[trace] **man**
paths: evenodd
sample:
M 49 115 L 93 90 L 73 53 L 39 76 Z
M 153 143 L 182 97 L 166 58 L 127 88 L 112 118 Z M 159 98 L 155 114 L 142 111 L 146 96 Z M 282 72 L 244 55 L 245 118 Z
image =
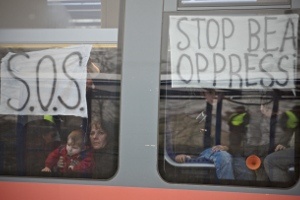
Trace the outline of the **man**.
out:
M 299 131 L 300 111 L 300 106 L 294 106 L 291 110 L 287 111 L 282 114 L 279 122 L 283 130 L 285 135 L 283 135 L 276 140 L 275 141 L 277 145 L 275 145 L 274 152 L 270 154 L 265 158 L 264 163 L 264 167 L 269 178 L 273 182 L 286 182 L 291 181 L 291 177 L 288 170 L 288 169 L 296 164 L 294 163 L 295 157 L 295 149 L 289 146 L 289 143 L 294 133 Z

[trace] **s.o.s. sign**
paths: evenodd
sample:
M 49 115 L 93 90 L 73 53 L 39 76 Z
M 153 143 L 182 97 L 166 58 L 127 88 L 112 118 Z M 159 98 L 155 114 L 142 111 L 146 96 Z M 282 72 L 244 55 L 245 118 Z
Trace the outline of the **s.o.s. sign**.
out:
M 89 58 L 92 45 L 81 45 L 63 48 L 51 49 L 37 51 L 18 53 L 9 53 L 2 59 L 1 66 L 1 97 L 0 114 L 6 114 L 31 115 L 71 115 L 87 117 L 86 90 L 87 62 Z

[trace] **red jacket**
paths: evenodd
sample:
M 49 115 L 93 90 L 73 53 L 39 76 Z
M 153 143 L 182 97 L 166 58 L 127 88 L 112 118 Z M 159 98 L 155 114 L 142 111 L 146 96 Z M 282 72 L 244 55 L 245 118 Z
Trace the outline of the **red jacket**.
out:
M 91 172 L 94 167 L 94 161 L 92 151 L 91 151 L 87 148 L 86 150 L 82 151 L 78 154 L 70 156 L 68 155 L 67 154 L 66 146 L 64 145 L 65 146 L 61 146 L 50 153 L 47 158 L 44 165 L 52 170 L 56 167 L 60 157 L 62 156 L 63 157 L 64 167 L 62 168 L 58 168 L 59 172 L 64 173 L 71 171 L 67 168 L 72 164 L 74 167 L 72 171 L 74 172 L 85 173 L 91 173 Z

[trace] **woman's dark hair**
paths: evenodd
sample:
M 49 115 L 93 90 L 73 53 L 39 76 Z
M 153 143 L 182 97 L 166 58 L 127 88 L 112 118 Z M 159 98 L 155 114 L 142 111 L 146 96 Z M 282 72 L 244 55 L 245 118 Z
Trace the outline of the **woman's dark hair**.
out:
M 117 138 L 119 129 L 119 124 L 117 122 L 113 122 L 99 119 L 93 119 L 89 126 L 89 134 L 93 127 L 95 127 L 97 129 L 102 129 L 107 135 L 107 142 L 110 143 L 114 141 Z

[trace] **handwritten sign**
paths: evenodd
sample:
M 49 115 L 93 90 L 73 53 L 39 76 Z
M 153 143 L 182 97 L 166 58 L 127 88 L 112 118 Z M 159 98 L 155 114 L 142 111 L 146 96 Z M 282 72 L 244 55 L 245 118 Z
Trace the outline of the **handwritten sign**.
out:
M 87 117 L 86 90 L 87 62 L 89 58 L 92 45 L 81 45 L 79 46 L 73 46 L 65 48 L 51 49 L 20 53 L 9 53 L 1 60 L 1 97 L 0 114 L 29 115 L 71 115 Z
M 297 46 L 298 14 L 290 14 L 288 15 L 270 15 L 264 16 L 260 15 L 248 16 L 170 16 L 170 24 L 169 28 L 171 59 L 172 87 L 217 88 L 240 89 L 291 88 L 295 87 L 294 82 L 297 63 Z

